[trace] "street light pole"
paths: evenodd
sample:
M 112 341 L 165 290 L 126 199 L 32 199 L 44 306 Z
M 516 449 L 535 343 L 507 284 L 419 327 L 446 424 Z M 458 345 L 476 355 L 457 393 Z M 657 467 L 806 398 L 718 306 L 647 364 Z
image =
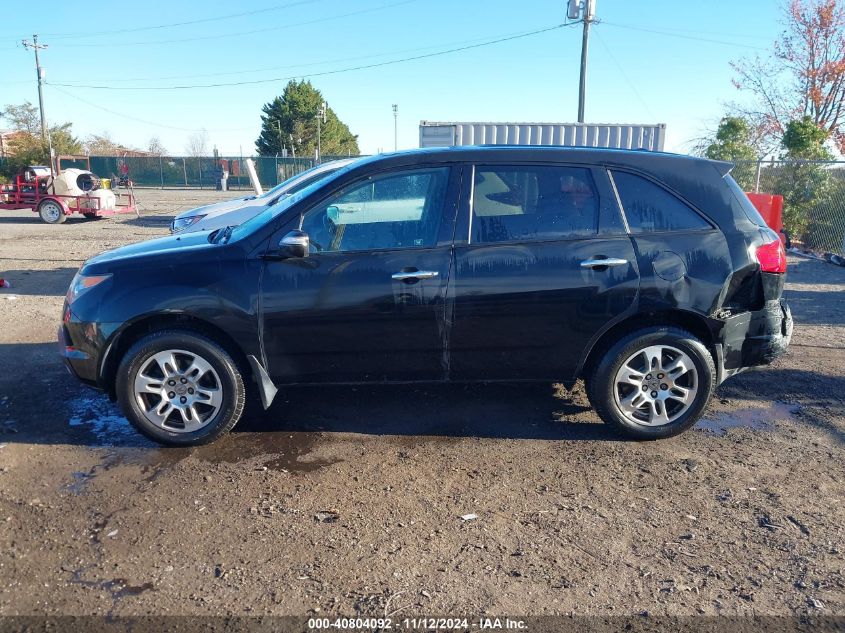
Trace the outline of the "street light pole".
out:
M 38 44 L 38 35 L 34 33 L 32 42 L 23 39 L 22 44 L 26 49 L 32 48 L 35 53 L 35 57 L 37 76 L 37 80 L 39 104 L 41 131 L 42 141 L 47 141 L 47 131 L 43 97 L 43 71 L 40 65 L 39 56 L 39 49 L 47 49 L 47 45 Z
M 317 143 L 316 162 L 319 163 L 321 162 L 321 120 L 324 124 L 326 122 L 327 104 L 324 100 L 317 114 Z
M 393 104 L 392 106 L 394 121 L 394 151 L 398 151 L 398 104 Z

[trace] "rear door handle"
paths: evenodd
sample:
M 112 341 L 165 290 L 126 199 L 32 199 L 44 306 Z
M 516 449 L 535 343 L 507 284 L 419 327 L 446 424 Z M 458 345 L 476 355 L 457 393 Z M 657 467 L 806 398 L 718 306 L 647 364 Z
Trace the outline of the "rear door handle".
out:
M 426 279 L 437 277 L 440 273 L 436 271 L 403 271 L 392 274 L 392 279 L 399 281 L 404 281 Z
M 627 259 L 613 258 L 605 258 L 603 259 L 590 259 L 582 261 L 579 265 L 583 268 L 612 267 L 615 266 L 627 265 L 629 263 Z

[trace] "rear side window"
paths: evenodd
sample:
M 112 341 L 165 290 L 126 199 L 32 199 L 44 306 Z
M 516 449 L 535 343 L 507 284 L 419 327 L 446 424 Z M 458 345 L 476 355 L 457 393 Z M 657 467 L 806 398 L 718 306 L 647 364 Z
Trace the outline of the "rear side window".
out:
M 472 243 L 490 243 L 510 241 L 551 240 L 593 235 L 597 231 L 598 197 L 590 171 L 584 168 L 557 166 L 477 166 L 475 172 L 472 217 Z
M 612 174 L 631 233 L 642 233 L 664 231 L 681 231 L 711 228 L 709 224 L 695 211 L 680 199 L 647 179 L 625 172 L 613 171 Z
M 724 178 L 734 196 L 735 200 L 743 211 L 748 219 L 757 226 L 763 228 L 769 228 L 762 216 L 736 181 L 728 173 Z

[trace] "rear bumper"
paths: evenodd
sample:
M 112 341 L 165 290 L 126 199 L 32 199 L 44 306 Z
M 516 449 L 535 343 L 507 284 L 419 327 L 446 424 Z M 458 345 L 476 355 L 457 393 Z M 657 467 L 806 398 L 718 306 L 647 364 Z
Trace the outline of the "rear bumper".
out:
M 786 352 L 793 332 L 793 321 L 790 308 L 784 299 L 767 302 L 763 310 L 743 313 L 728 317 L 725 321 L 719 356 L 720 381 L 734 374 L 749 368 L 769 364 Z

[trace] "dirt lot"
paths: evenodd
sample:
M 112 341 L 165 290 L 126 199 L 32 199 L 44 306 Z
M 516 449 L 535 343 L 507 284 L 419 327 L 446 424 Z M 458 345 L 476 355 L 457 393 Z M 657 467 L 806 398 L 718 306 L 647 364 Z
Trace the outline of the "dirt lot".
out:
M 845 269 L 809 260 L 790 260 L 788 294 L 797 322 L 791 353 L 768 370 L 742 375 L 721 386 L 704 422 L 678 439 L 638 444 L 615 437 L 590 411 L 580 386 L 571 394 L 553 386 L 301 389 L 282 394 L 266 418 L 245 419 L 229 437 L 202 449 L 160 449 L 137 436 L 106 397 L 86 389 L 66 374 L 55 352 L 55 332 L 67 283 L 84 259 L 101 250 L 163 234 L 172 215 L 216 196 L 212 192 L 141 191 L 142 215 L 47 226 L 30 212 L 2 212 L 0 219 L 0 275 L 13 283 L 0 297 L 0 614 L 308 614 L 515 614 L 845 614 Z

